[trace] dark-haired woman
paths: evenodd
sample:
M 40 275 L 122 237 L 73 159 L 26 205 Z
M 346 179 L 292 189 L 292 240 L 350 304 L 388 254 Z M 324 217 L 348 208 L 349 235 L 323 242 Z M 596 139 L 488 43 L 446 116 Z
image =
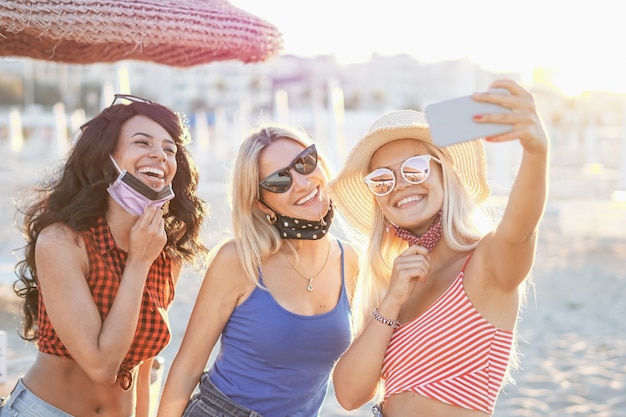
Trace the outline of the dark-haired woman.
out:
M 152 360 L 168 344 L 170 337 L 167 314 L 183 263 L 194 263 L 206 250 L 199 237 L 200 226 L 205 216 L 205 204 L 196 194 L 198 175 L 196 166 L 185 148 L 190 136 L 183 118 L 166 107 L 137 97 L 125 96 L 129 104 L 114 103 L 81 127 L 80 134 L 58 176 L 47 186 L 41 188 L 36 202 L 24 209 L 25 258 L 17 264 L 16 293 L 24 299 L 23 338 L 37 342 L 39 352 L 32 366 L 19 380 L 0 412 L 0 416 L 95 416 L 104 417 L 149 416 L 149 379 Z

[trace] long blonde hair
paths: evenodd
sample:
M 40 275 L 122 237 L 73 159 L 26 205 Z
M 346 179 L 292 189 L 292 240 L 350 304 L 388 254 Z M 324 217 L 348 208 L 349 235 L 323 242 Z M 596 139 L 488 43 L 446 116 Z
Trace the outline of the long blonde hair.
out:
M 265 123 L 251 130 L 239 149 L 232 170 L 229 174 L 231 186 L 229 193 L 229 198 L 232 211 L 231 216 L 234 239 L 243 270 L 247 277 L 257 285 L 259 284 L 259 269 L 263 260 L 279 251 L 285 243 L 280 237 L 276 228 L 268 222 L 265 214 L 256 206 L 255 201 L 260 200 L 259 177 L 259 165 L 261 152 L 269 145 L 280 139 L 288 139 L 307 147 L 314 143 L 313 139 L 306 131 L 274 123 Z M 325 159 L 320 154 L 318 148 L 318 162 L 326 178 L 330 178 L 330 171 Z

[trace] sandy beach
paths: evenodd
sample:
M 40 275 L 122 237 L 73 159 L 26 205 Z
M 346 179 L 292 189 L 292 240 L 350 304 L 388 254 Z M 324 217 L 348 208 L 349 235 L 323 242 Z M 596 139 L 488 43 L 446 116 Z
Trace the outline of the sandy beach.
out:
M 534 286 L 530 289 L 527 304 L 522 312 L 519 323 L 521 367 L 515 374 L 516 384 L 507 386 L 498 399 L 494 415 L 505 417 L 546 416 L 615 417 L 626 416 L 626 278 L 626 234 L 616 238 L 608 233 L 589 233 L 576 227 L 576 209 L 580 211 L 580 221 L 615 222 L 604 225 L 607 231 L 625 227 L 626 209 L 613 207 L 604 194 L 595 195 L 589 190 L 610 189 L 612 184 L 596 179 L 572 181 L 579 173 L 577 168 L 553 166 L 551 184 L 552 190 L 547 212 L 541 226 L 537 257 L 533 275 Z M 33 358 L 34 348 L 19 339 L 16 332 L 19 323 L 17 298 L 11 294 L 10 287 L 14 279 L 12 250 L 22 245 L 17 229 L 11 223 L 15 212 L 10 198 L 33 179 L 33 172 L 26 172 L 24 161 L 17 160 L 0 170 L 0 328 L 6 332 L 8 341 L 8 375 L 6 384 L 0 384 L 0 396 L 9 392 L 18 376 L 28 367 Z M 174 340 L 162 354 L 167 368 L 178 348 L 200 283 L 201 273 L 186 269 L 181 279 L 170 315 Z M 206 226 L 207 242 L 216 241 L 228 234 L 229 217 L 222 171 L 205 168 L 206 175 L 200 193 L 211 205 L 211 217 Z M 370 416 L 369 404 L 353 412 L 344 411 L 337 403 L 331 388 L 321 416 L 328 417 L 351 416 Z M 592 214 L 577 199 L 582 197 L 595 199 L 598 209 Z M 605 215 L 602 207 L 611 208 L 611 216 Z M 571 213 L 568 222 L 563 221 L 564 212 Z M 28 159 L 29 166 L 36 166 L 34 161 Z M 593 230 L 605 230 L 598 226 Z

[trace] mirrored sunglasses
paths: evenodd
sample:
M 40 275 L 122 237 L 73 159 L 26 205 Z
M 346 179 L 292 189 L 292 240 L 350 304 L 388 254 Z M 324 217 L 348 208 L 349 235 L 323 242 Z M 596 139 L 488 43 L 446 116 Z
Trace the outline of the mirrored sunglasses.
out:
M 428 179 L 430 172 L 430 161 L 434 160 L 439 163 L 442 161 L 431 155 L 417 155 L 409 158 L 404 161 L 400 168 L 400 172 L 405 181 L 411 184 L 420 184 Z M 377 196 L 384 196 L 390 193 L 395 187 L 397 181 L 394 173 L 391 169 L 385 168 L 378 168 L 373 171 L 364 177 L 364 181 L 372 193 Z
M 109 105 L 112 106 L 116 104 L 121 104 L 125 102 L 133 102 L 150 104 L 154 104 L 156 103 L 152 101 L 138 96 L 127 94 L 115 94 L 112 103 Z
M 283 193 L 287 191 L 291 188 L 293 182 L 291 173 L 290 172 L 292 168 L 298 173 L 302 175 L 307 175 L 314 171 L 317 166 L 318 158 L 317 151 L 315 145 L 313 144 L 297 155 L 295 159 L 286 167 L 276 171 L 259 182 L 260 187 L 268 191 L 275 193 Z

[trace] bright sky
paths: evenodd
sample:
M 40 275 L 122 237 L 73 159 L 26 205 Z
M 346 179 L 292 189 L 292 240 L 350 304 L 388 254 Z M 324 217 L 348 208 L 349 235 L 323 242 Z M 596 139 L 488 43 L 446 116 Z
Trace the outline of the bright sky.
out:
M 429 62 L 466 57 L 489 70 L 522 72 L 524 81 L 530 81 L 533 68 L 548 68 L 553 84 L 568 94 L 573 95 L 585 90 L 606 90 L 626 94 L 626 14 L 622 9 L 626 8 L 621 0 L 527 0 L 521 1 L 499 0 L 310 0 L 230 0 L 232 4 L 264 19 L 277 26 L 284 36 L 284 53 L 308 57 L 323 54 L 334 54 L 340 63 L 367 61 L 374 52 L 384 55 L 408 54 L 423 62 Z

